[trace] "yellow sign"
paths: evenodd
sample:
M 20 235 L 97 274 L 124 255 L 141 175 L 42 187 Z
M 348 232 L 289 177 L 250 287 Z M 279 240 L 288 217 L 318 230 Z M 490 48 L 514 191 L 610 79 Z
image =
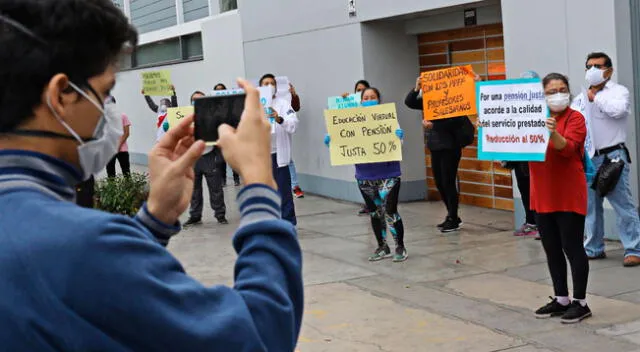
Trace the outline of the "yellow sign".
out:
M 399 127 L 395 104 L 391 103 L 370 107 L 333 110 L 325 110 L 324 114 L 329 135 L 331 139 L 330 145 L 331 161 L 332 166 L 393 161 L 402 161 L 401 141 L 395 132 Z
M 189 116 L 194 113 L 194 106 L 185 106 L 183 107 L 171 108 L 167 109 L 167 117 L 166 119 L 168 123 L 170 129 L 176 126 L 180 123 L 180 120 L 184 118 Z
M 433 120 L 472 115 L 477 113 L 475 85 L 473 69 L 471 65 L 467 65 L 422 73 L 423 110 L 425 120 Z
M 144 94 L 150 96 L 164 96 L 164 97 L 173 95 L 171 79 L 171 72 L 168 70 L 163 70 L 161 71 L 155 71 L 145 72 L 141 73 L 143 85 Z

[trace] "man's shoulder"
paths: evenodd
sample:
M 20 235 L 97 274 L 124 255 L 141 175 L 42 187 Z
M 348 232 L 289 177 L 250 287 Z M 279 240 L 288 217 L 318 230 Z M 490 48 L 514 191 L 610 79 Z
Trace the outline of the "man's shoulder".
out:
M 613 92 L 624 92 L 628 93 L 629 91 L 629 89 L 625 86 L 616 82 L 612 81 L 609 81 L 605 86 L 605 87 Z

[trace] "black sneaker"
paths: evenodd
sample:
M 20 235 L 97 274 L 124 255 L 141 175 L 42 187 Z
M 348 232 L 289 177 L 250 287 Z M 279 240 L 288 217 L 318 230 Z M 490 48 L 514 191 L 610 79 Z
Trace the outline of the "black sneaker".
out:
M 537 310 L 535 313 L 536 318 L 541 319 L 545 319 L 553 317 L 562 316 L 568 311 L 571 305 L 565 305 L 560 304 L 556 298 L 548 297 L 553 300 L 546 305 Z
M 443 223 L 437 225 L 438 230 L 439 229 L 442 229 L 450 218 L 448 216 Z M 463 223 L 462 220 L 459 218 L 453 222 L 457 222 L 459 228 L 460 227 L 464 224 Z
M 561 322 L 564 324 L 573 324 L 581 322 L 583 320 L 592 316 L 592 313 L 588 305 L 582 306 L 578 300 L 572 302 L 567 311 L 562 315 Z
M 200 224 L 202 223 L 201 218 L 197 218 L 191 217 L 187 220 L 187 222 L 183 224 L 183 227 L 187 227 L 195 225 Z
M 226 225 L 229 224 L 228 220 L 224 216 L 222 217 L 218 217 L 217 219 L 218 223 L 222 225 Z
M 364 206 L 359 210 L 358 215 L 361 216 L 369 215 L 369 211 L 367 207 L 365 206 Z
M 457 231 L 460 229 L 461 221 L 460 219 L 455 220 L 449 219 L 443 224 L 443 227 L 439 230 L 443 233 L 448 233 Z

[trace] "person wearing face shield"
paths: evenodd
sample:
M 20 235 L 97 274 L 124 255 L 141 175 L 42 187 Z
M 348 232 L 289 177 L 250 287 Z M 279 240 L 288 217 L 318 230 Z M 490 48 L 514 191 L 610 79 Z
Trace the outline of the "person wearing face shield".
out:
M 175 88 L 176 87 L 172 85 L 171 87 L 173 94 L 170 99 L 166 98 L 162 98 L 160 101 L 160 106 L 156 105 L 152 98 L 150 96 L 146 95 L 144 89 L 141 92 L 145 99 L 149 107 L 153 112 L 157 114 L 157 123 L 156 144 L 169 129 L 169 126 L 166 120 L 167 114 L 167 109 L 174 107 L 178 107 L 178 100 Z
M 587 88 L 575 98 L 572 107 L 583 113 L 586 119 L 588 132 L 586 148 L 596 170 L 600 169 L 605 160 L 622 160 L 625 164 L 621 175 L 614 189 L 605 196 L 616 212 L 618 235 L 625 249 L 624 267 L 640 267 L 640 220 L 629 182 L 632 161 L 626 144 L 628 120 L 630 115 L 630 97 L 628 89 L 612 80 L 613 70 L 612 59 L 605 53 L 597 52 L 588 55 L 586 62 L 586 70 L 585 79 Z M 590 260 L 606 259 L 605 245 L 603 198 L 598 195 L 595 189 L 589 187 L 589 193 L 584 246 Z
M 541 239 L 547 258 L 548 266 L 553 283 L 555 296 L 552 301 L 535 312 L 537 318 L 561 317 L 562 323 L 568 324 L 577 323 L 592 315 L 586 300 L 587 285 L 589 272 L 589 262 L 582 244 L 587 208 L 587 185 L 583 161 L 585 153 L 585 142 L 587 131 L 584 116 L 569 107 L 571 99 L 569 83 L 566 76 L 556 73 L 550 73 L 543 80 L 544 91 L 550 115 L 545 123 L 551 135 L 544 162 L 529 162 L 531 184 L 531 209 L 537 213 L 537 224 L 542 234 Z M 567 277 L 567 259 L 570 265 L 573 282 L 573 302 L 569 296 Z
M 124 49 L 136 47 L 138 34 L 126 16 L 109 0 L 4 0 L 0 2 L 0 106 L 0 214 L 0 282 L 2 289 L 0 331 L 3 351 L 294 351 L 300 331 L 304 304 L 301 252 L 294 226 L 280 218 L 281 202 L 271 168 L 269 124 L 260 103 L 258 90 L 244 79 L 237 82 L 246 92 L 245 106 L 238 129 L 220 125 L 218 145 L 228 163 L 241 174 L 246 186 L 237 194 L 241 220 L 232 244 L 238 255 L 233 287 L 205 285 L 186 274 L 181 264 L 165 247 L 181 229 L 179 218 L 187 209 L 193 189 L 194 165 L 205 150 L 205 142 L 193 139 L 193 116 L 188 116 L 167 132 L 148 154 L 150 187 L 148 199 L 134 218 L 76 206 L 74 185 L 102 170 L 117 151 L 122 133 L 121 117 L 110 103 L 103 103 L 115 84 L 118 59 Z
M 282 205 L 282 218 L 290 222 L 295 226 L 297 222 L 291 184 L 291 176 L 289 168 L 292 158 L 291 154 L 292 136 L 295 132 L 299 121 L 296 113 L 292 107 L 290 102 L 276 96 L 277 88 L 276 80 L 274 74 L 265 74 L 259 81 L 259 85 L 263 87 L 270 87 L 273 97 L 272 106 L 268 108 L 267 118 L 271 125 L 271 154 L 272 156 L 274 177 L 278 184 L 278 189 L 281 195 Z

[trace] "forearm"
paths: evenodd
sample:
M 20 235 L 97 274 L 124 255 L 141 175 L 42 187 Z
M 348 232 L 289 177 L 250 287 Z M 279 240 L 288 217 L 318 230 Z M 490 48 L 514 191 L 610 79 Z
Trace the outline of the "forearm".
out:
M 553 143 L 554 148 L 559 151 L 560 151 L 564 150 L 567 146 L 567 140 L 560 134 L 556 131 L 551 134 L 551 140 Z

